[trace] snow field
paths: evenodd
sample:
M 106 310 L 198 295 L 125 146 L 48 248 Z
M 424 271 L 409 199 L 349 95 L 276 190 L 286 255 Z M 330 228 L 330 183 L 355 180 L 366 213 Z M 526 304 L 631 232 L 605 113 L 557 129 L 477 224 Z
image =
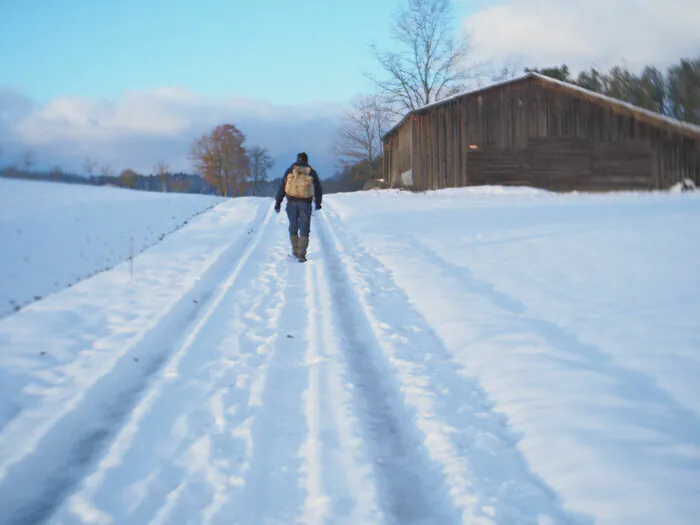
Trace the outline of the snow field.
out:
M 639 194 L 603 195 L 552 195 L 545 192 L 480 188 L 476 190 L 456 190 L 427 195 L 342 196 L 332 202 L 335 210 L 351 231 L 355 245 L 369 254 L 362 268 L 384 268 L 442 342 L 452 365 L 481 386 L 491 402 L 491 412 L 504 416 L 527 466 L 561 499 L 567 510 L 596 523 L 693 523 L 698 511 L 697 488 L 700 484 L 700 422 L 698 412 L 700 362 L 697 352 L 700 330 L 695 313 L 700 310 L 700 280 L 694 267 L 700 256 L 700 239 L 693 233 L 700 222 L 700 201 L 697 195 Z M 509 445 L 501 439 L 485 441 L 498 450 Z M 485 440 L 476 439 L 471 446 L 478 448 Z
M 0 244 L 2 252 L 0 259 L 0 316 L 6 315 L 49 294 L 57 292 L 99 272 L 113 267 L 148 248 L 170 233 L 181 227 L 198 214 L 223 201 L 218 197 L 177 194 L 163 194 L 106 187 L 98 187 L 0 178 Z
M 290 259 L 285 214 L 274 215 L 269 199 L 229 199 L 139 256 L 133 283 L 125 263 L 0 319 L 0 512 L 6 523 L 252 524 L 295 523 L 458 524 L 693 524 L 700 509 L 700 388 L 697 384 L 700 286 L 695 267 L 700 256 L 700 200 L 697 196 L 660 194 L 556 195 L 533 189 L 477 188 L 416 195 L 390 191 L 328 196 L 313 220 L 309 262 L 303 265 Z

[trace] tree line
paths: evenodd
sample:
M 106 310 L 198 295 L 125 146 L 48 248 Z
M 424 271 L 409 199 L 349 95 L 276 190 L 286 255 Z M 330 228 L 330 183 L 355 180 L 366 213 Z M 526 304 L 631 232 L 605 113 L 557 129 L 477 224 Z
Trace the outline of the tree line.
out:
M 663 71 L 653 66 L 646 66 L 638 74 L 618 65 L 605 72 L 594 68 L 582 71 L 574 78 L 566 64 L 542 69 L 525 68 L 526 72 L 533 71 L 561 81 L 573 84 L 594 92 L 605 95 L 678 120 L 694 124 L 700 124 L 700 57 L 693 59 L 683 59 Z
M 158 192 L 216 194 L 215 188 L 207 184 L 200 176 L 182 172 L 171 172 L 166 163 L 158 163 L 152 174 L 143 174 L 129 168 L 123 170 L 117 174 L 106 164 L 98 168 L 98 163 L 88 156 L 83 163 L 84 173 L 76 173 L 64 170 L 59 166 L 55 166 L 49 169 L 32 169 L 35 162 L 24 162 L 20 167 L 12 165 L 0 170 L 0 177 L 26 180 L 47 181 L 98 186 L 107 186 Z M 26 153 L 22 156 L 26 158 L 37 159 L 33 153 Z
M 37 162 L 37 155 L 30 149 L 21 155 L 21 167 L 13 165 L 0 170 L 0 177 L 119 187 L 138 190 L 183 193 L 215 194 L 221 196 L 236 196 L 264 194 L 271 195 L 268 174 L 274 163 L 268 148 L 256 146 L 246 149 L 245 136 L 234 124 L 223 124 L 204 134 L 192 143 L 189 155 L 195 169 L 195 175 L 182 172 L 174 173 L 165 161 L 160 161 L 155 164 L 150 174 L 144 174 L 130 168 L 124 169 L 117 174 L 109 164 L 101 164 L 95 159 L 89 156 L 85 158 L 82 166 L 83 174 L 67 173 L 58 165 L 48 170 L 33 170 Z
M 156 192 L 165 191 L 173 193 L 191 193 L 216 194 L 215 188 L 208 186 L 200 176 L 182 172 L 168 173 L 167 189 L 163 190 L 162 179 L 156 175 L 144 175 L 130 169 L 125 169 L 118 175 L 106 175 L 98 174 L 87 177 L 83 174 L 69 172 L 57 167 L 47 170 L 28 170 L 11 166 L 0 170 L 0 177 L 6 178 L 41 181 L 49 181 L 73 184 L 116 187 Z

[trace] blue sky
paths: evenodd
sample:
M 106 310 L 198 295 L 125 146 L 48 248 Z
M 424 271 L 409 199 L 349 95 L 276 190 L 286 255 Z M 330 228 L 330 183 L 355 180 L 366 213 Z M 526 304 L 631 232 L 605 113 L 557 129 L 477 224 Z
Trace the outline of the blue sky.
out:
M 268 0 L 246 1 L 196 0 L 26 0 L 22 1 L 2 0 L 4 4 L 0 18 L 3 81 L 38 101 L 45 102 L 57 96 L 82 96 L 100 98 L 116 98 L 126 91 L 165 86 L 181 86 L 206 96 L 248 95 L 281 104 L 304 104 L 319 100 L 346 101 L 359 91 L 372 88 L 361 72 L 374 66 L 368 47 L 373 43 L 387 45 L 392 14 L 403 0 L 354 0 L 350 3 L 327 0 Z

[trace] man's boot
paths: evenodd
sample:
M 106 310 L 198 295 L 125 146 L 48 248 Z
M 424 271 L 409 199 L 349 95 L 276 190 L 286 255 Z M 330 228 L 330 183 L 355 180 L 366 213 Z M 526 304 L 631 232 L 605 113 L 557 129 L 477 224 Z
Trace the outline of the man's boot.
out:
M 297 234 L 290 234 L 290 239 L 292 248 L 292 252 L 293 256 L 298 258 L 299 256 L 299 238 Z
M 300 262 L 306 262 L 306 254 L 309 244 L 309 236 L 301 236 L 298 240 L 298 254 L 297 256 Z

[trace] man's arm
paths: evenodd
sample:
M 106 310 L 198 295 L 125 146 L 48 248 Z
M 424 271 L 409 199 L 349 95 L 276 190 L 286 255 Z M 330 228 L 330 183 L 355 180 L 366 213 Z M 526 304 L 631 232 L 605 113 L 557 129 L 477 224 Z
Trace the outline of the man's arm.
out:
M 281 207 L 281 204 L 286 194 L 285 189 L 286 180 L 287 176 L 291 170 L 289 168 L 285 173 L 283 177 L 277 193 L 276 198 L 275 208 L 277 209 Z
M 319 209 L 321 208 L 323 193 L 322 186 L 318 175 L 315 170 L 312 170 L 312 175 L 314 187 L 314 199 L 316 204 L 316 208 Z

